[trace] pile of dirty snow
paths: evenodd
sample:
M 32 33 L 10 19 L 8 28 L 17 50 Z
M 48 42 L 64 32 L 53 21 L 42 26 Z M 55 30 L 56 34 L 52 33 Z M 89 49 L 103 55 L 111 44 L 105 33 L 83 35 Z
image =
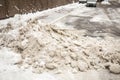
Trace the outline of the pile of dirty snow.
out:
M 16 65 L 20 68 L 25 69 L 30 69 L 35 73 L 40 73 L 48 71 L 52 71 L 56 73 L 62 73 L 62 71 L 68 69 L 72 72 L 74 73 L 83 72 L 89 70 L 107 69 L 114 73 L 120 73 L 120 39 L 112 38 L 114 37 L 107 36 L 103 38 L 99 37 L 93 37 L 85 36 L 86 32 L 81 30 L 69 29 L 61 29 L 54 25 L 49 24 L 45 24 L 43 25 L 39 20 L 35 19 L 29 19 L 25 21 L 19 16 L 17 16 L 18 21 L 17 22 L 13 21 L 8 21 L 7 23 L 3 24 L 0 25 L 0 48 L 6 47 L 21 55 L 22 59 L 18 62 L 14 63 Z

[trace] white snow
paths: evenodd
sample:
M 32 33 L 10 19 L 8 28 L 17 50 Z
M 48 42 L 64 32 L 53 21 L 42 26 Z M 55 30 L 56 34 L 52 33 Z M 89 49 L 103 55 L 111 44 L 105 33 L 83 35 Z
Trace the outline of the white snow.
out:
M 7 65 L 12 65 L 17 62 L 21 60 L 21 58 L 20 54 L 15 53 L 10 50 L 11 49 L 6 48 L 2 48 L 0 51 L 0 64 L 7 64 L 5 65 L 9 64 Z
M 0 50 L 0 73 L 1 75 L 4 71 L 8 72 L 6 71 L 14 71 L 18 70 L 18 67 L 14 65 L 16 63 L 20 61 L 21 59 L 21 55 L 16 53 L 15 53 L 9 49 L 7 48 L 3 48 L 1 49 Z M 0 79 L 1 80 L 1 76 Z
M 105 0 L 101 2 L 101 4 L 106 5 L 111 5 L 109 2 L 109 0 Z

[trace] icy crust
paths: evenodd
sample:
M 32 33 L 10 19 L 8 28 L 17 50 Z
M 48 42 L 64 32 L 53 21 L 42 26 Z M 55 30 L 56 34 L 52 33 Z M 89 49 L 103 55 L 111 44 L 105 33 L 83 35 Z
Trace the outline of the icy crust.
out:
M 97 70 L 98 69 L 107 69 L 114 73 L 120 73 L 120 38 L 116 39 L 112 37 L 107 37 L 103 38 L 97 37 L 95 38 L 86 36 L 83 36 L 87 33 L 79 30 L 64 29 L 60 29 L 58 28 L 54 25 L 48 24 L 43 26 L 37 19 L 30 19 L 23 23 L 16 23 L 19 24 L 15 26 L 12 22 L 7 23 L 7 25 L 1 25 L 0 30 L 0 44 L 1 48 L 4 47 L 10 48 L 21 55 L 22 56 L 22 60 L 14 64 L 18 65 L 18 67 L 26 69 L 32 69 L 33 72 L 38 73 L 44 72 L 47 71 L 55 71 L 56 73 L 60 73 L 61 71 L 65 69 L 69 69 L 71 72 L 76 73 L 80 71 L 85 71 L 93 69 Z

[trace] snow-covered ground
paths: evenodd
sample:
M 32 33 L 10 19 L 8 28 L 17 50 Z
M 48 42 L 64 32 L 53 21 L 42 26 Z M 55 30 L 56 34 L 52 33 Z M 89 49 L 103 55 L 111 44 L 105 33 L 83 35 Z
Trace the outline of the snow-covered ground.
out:
M 120 25 L 120 7 L 115 8 L 111 7 L 101 7 L 100 5 L 96 8 L 91 8 L 85 7 L 85 4 L 74 3 L 67 5 L 47 10 L 40 12 L 32 13 L 21 15 L 15 15 L 15 17 L 0 21 L 0 76 L 0 80 L 120 80 L 120 37 L 119 39 L 120 33 L 119 34 Z M 108 6 L 111 4 L 107 5 Z

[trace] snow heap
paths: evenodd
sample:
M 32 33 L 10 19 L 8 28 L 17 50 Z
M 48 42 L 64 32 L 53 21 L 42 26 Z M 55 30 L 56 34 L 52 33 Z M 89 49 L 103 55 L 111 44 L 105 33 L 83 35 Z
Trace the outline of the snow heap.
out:
M 104 0 L 104 2 L 103 0 L 101 4 L 108 5 L 110 5 L 109 0 Z
M 7 47 L 20 54 L 22 58 L 22 60 L 14 64 L 21 68 L 27 69 L 31 69 L 32 71 L 36 73 L 40 73 L 46 71 L 56 71 L 54 72 L 59 73 L 63 70 L 69 69 L 71 72 L 76 73 L 80 71 L 86 71 L 92 69 L 96 69 L 94 70 L 101 69 L 108 69 L 112 72 L 116 73 L 120 73 L 120 39 L 116 39 L 112 37 L 107 37 L 101 38 L 99 37 L 95 38 L 87 36 L 83 36 L 87 33 L 82 31 L 73 29 L 74 30 L 68 29 L 61 29 L 57 28 L 57 26 L 50 24 L 42 24 L 42 26 L 38 19 L 29 19 L 25 21 L 20 17 L 22 16 L 17 16 L 18 20 L 16 21 L 9 21 L 8 23 L 0 25 L 0 42 L 1 48 L 3 47 Z

